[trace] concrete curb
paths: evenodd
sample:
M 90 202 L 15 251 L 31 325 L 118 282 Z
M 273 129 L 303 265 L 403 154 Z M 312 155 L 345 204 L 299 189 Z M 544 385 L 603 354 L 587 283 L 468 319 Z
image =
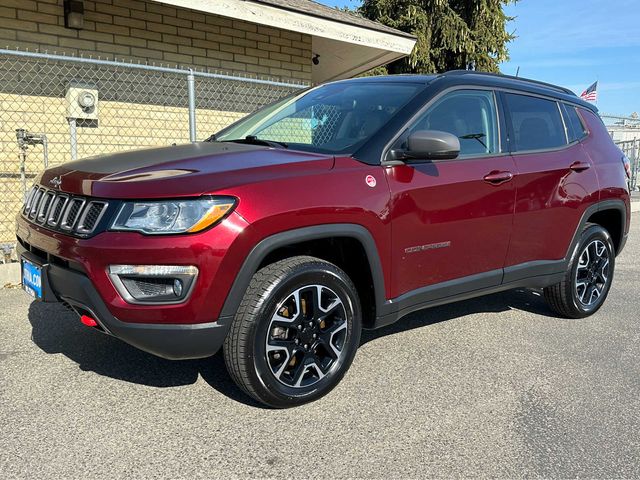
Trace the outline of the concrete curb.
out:
M 0 288 L 19 285 L 21 281 L 20 274 L 20 262 L 15 262 L 17 263 L 0 264 Z

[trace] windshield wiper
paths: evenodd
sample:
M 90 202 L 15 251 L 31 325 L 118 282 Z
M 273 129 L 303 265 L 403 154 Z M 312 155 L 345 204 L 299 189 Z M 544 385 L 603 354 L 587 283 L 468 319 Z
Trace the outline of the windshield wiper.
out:
M 487 148 L 486 144 L 480 139 L 485 137 L 487 136 L 483 133 L 470 133 L 472 134 L 468 134 L 458 137 L 461 139 L 474 139 L 481 143 L 484 148 Z
M 252 135 L 248 135 L 243 139 L 223 140 L 223 142 L 229 142 L 247 144 L 268 146 L 274 148 L 288 148 L 288 144 L 281 142 L 272 140 L 262 139 Z

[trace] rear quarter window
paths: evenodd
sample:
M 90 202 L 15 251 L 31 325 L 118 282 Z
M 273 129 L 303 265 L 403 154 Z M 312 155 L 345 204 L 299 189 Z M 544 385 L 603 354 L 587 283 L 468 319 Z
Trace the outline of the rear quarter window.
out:
M 510 114 L 511 128 L 513 133 L 512 150 L 521 151 L 540 150 L 557 148 L 567 144 L 567 137 L 557 101 L 524 95 L 505 93 L 506 105 Z
M 565 119 L 565 123 L 567 128 L 567 133 L 570 143 L 581 139 L 585 137 L 587 133 L 587 131 L 578 114 L 576 107 L 567 104 L 563 104 L 563 111 Z

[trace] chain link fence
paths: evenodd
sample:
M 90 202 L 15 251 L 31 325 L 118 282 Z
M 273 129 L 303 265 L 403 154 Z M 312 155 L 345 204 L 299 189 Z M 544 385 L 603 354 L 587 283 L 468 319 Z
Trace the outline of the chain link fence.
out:
M 630 189 L 633 191 L 638 189 L 638 176 L 640 169 L 640 138 L 635 139 L 615 142 L 629 160 L 631 165 L 631 177 L 629 183 Z
M 604 122 L 611 137 L 614 141 L 616 145 L 620 148 L 630 161 L 632 177 L 629 182 L 631 190 L 638 190 L 638 173 L 640 169 L 640 118 L 635 114 L 628 116 L 614 115 L 606 113 L 599 113 Z
M 258 108 L 294 92 L 305 85 L 254 78 L 247 78 L 216 73 L 100 60 L 4 50 L 0 50 L 0 248 L 14 243 L 15 217 L 33 178 L 45 167 L 57 165 L 74 159 L 112 152 L 181 143 L 203 139 Z

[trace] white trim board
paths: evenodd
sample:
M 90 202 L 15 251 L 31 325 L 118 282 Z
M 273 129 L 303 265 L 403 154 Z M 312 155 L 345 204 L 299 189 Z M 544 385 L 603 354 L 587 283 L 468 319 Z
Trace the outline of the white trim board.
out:
M 241 0 L 163 0 L 161 3 L 183 8 L 191 9 L 250 22 L 324 38 L 350 43 L 397 53 L 407 55 L 412 51 L 416 40 L 386 32 L 378 31 L 329 19 L 321 18 L 297 12 L 281 9 L 267 5 Z

